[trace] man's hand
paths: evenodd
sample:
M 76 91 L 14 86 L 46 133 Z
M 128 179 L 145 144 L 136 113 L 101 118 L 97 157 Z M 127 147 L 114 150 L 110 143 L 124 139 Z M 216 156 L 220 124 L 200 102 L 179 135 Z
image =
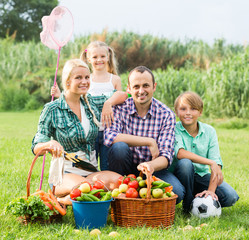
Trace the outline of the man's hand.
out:
M 153 174 L 154 170 L 154 167 L 149 163 L 151 162 L 142 162 L 144 163 L 140 163 L 137 167 L 138 170 L 143 172 L 145 174 L 146 172 L 146 168 L 149 173 L 150 171 L 150 174 Z
M 220 166 L 215 163 L 217 162 L 213 162 L 210 167 L 211 167 L 211 177 L 210 181 L 212 182 L 217 181 L 217 185 L 220 185 L 223 181 L 223 175 L 221 169 L 221 167 Z
M 152 156 L 152 160 L 158 157 L 159 155 L 159 151 L 157 143 L 155 139 L 151 138 L 150 144 L 148 146 Z

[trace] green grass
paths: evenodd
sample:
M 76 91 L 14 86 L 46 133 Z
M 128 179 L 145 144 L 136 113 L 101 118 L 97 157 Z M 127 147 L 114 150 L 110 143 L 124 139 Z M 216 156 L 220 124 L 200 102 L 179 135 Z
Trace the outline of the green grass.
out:
M 222 214 L 220 218 L 200 219 L 193 217 L 188 218 L 182 215 L 181 209 L 181 205 L 176 205 L 175 225 L 169 229 L 155 229 L 145 228 L 127 229 L 114 226 L 109 217 L 108 224 L 105 228 L 101 229 L 102 233 L 99 239 L 112 239 L 107 234 L 112 231 L 117 231 L 120 235 L 119 239 L 209 239 L 249 239 L 249 182 L 248 178 L 249 172 L 249 153 L 248 149 L 249 141 L 249 130 L 248 125 L 241 129 L 228 129 L 220 126 L 221 122 L 212 121 L 216 127 L 219 139 L 221 153 L 224 165 L 224 170 L 223 170 L 225 181 L 234 187 L 241 198 L 233 207 L 222 209 Z M 84 230 L 76 231 L 72 210 L 69 206 L 67 214 L 60 223 L 44 225 L 36 223 L 28 226 L 20 224 L 14 216 L 4 214 L 4 209 L 7 203 L 16 197 L 25 196 L 26 192 L 26 184 L 27 176 L 33 156 L 30 149 L 32 139 L 35 134 L 40 111 L 35 112 L 22 113 L 0 112 L 0 159 L 1 163 L 0 178 L 1 193 L 0 212 L 0 239 L 91 239 L 88 230 Z M 35 191 L 39 186 L 41 170 L 42 158 L 39 158 L 34 168 L 31 183 L 31 192 Z M 48 186 L 47 181 L 50 157 L 47 156 L 43 185 L 43 189 L 47 190 Z M 190 225 L 197 227 L 203 223 L 209 224 L 200 230 L 196 229 L 183 231 L 185 226 Z

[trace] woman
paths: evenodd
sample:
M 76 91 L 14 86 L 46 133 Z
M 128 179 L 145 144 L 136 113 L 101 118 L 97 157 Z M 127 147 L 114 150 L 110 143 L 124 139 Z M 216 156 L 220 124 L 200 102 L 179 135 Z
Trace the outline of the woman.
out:
M 52 151 L 53 157 L 60 157 L 64 150 L 68 152 L 74 152 L 82 158 L 97 167 L 98 165 L 95 155 L 94 146 L 97 135 L 100 116 L 94 101 L 104 101 L 104 113 L 101 118 L 108 124 L 113 117 L 111 107 L 116 104 L 122 103 L 126 99 L 127 95 L 122 92 L 116 92 L 107 100 L 108 97 L 103 95 L 98 98 L 93 98 L 87 94 L 90 84 L 90 72 L 88 67 L 81 59 L 73 59 L 66 62 L 62 74 L 62 82 L 64 91 L 58 99 L 45 105 L 39 120 L 38 130 L 32 142 L 32 150 L 35 155 L 43 149 L 48 148 Z M 121 175 L 110 171 L 99 172 L 92 174 L 73 166 L 72 162 L 65 160 L 63 180 L 63 184 L 56 187 L 55 194 L 60 197 L 66 196 L 67 201 L 72 188 L 86 179 L 91 180 L 102 180 L 108 188 L 112 189 L 116 187 L 117 180 Z

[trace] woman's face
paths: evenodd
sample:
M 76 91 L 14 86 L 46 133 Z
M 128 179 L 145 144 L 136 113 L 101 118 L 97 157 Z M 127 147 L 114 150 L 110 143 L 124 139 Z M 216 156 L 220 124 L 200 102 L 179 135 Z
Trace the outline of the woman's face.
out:
M 68 90 L 73 93 L 75 94 L 84 95 L 86 94 L 90 86 L 90 72 L 87 68 L 83 67 L 75 67 L 71 72 L 69 79 L 69 85 Z

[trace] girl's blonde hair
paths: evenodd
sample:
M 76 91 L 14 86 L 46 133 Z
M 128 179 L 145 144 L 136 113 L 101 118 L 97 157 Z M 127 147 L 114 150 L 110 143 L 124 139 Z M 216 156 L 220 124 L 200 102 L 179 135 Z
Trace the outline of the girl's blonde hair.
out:
M 90 73 L 90 71 L 88 65 L 83 61 L 80 59 L 71 59 L 66 62 L 63 68 L 62 75 L 62 82 L 63 88 L 65 92 L 67 91 L 70 83 L 69 84 L 69 80 L 72 70 L 76 67 L 83 67 L 88 69 Z M 94 112 L 91 107 L 88 100 L 86 95 L 83 95 L 83 98 L 87 104 L 89 108 L 89 109 L 93 116 L 93 120 L 96 125 L 99 126 L 100 126 L 100 124 L 95 115 Z
M 186 91 L 178 96 L 175 101 L 174 106 L 176 112 L 181 102 L 185 102 L 189 104 L 192 107 L 196 109 L 201 112 L 202 112 L 203 108 L 203 102 L 201 98 L 197 93 L 189 91 Z
M 118 75 L 118 65 L 115 56 L 114 50 L 110 47 L 104 42 L 100 41 L 94 41 L 90 43 L 85 50 L 81 53 L 80 58 L 82 60 L 86 62 L 88 62 L 88 60 L 87 60 L 90 55 L 93 48 L 102 47 L 103 47 L 106 49 L 108 57 L 107 71 L 110 73 L 115 74 L 113 75 Z

